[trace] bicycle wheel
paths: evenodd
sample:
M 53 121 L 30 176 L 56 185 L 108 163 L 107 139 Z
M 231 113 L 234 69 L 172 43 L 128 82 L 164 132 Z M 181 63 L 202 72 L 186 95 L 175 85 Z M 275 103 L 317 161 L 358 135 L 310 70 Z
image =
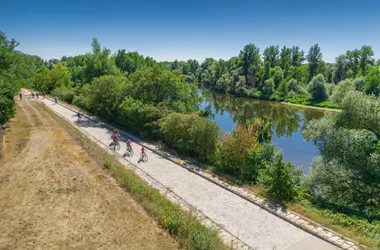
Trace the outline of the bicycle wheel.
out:
M 131 158 L 134 154 L 134 152 L 132 148 L 130 148 L 129 151 L 129 156 L 131 156 Z
M 148 157 L 146 153 L 144 151 L 144 153 L 142 157 L 143 161 L 146 162 L 148 161 Z
M 120 150 L 120 144 L 118 141 L 115 145 L 115 150 Z

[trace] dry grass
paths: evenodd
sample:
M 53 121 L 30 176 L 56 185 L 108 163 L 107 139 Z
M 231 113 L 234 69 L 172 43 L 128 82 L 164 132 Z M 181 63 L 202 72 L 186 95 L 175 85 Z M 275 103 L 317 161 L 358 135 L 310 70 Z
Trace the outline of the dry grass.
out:
M 0 249 L 49 249 L 53 248 L 64 249 L 78 248 L 83 249 L 177 249 L 179 244 L 150 217 L 140 205 L 134 201 L 130 194 L 124 192 L 107 177 L 86 151 L 75 143 L 68 133 L 63 130 L 58 122 L 38 104 L 28 101 L 22 101 L 14 118 L 7 129 L 5 148 L 6 156 L 0 162 Z

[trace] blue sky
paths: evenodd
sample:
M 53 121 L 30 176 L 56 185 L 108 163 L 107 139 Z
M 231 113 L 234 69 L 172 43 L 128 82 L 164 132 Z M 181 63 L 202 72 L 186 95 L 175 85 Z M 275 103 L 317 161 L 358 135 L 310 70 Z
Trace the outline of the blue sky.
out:
M 225 1 L 203 0 L 183 1 L 179 0 L 151 1 L 138 0 L 132 1 L 95 1 L 67 0 L 63 1 L 21 0 L 1 0 L 0 17 L 0 30 L 21 43 L 18 49 L 26 53 L 38 55 L 45 59 L 82 54 L 91 51 L 91 39 L 96 36 L 103 47 L 110 48 L 114 53 L 119 49 L 135 51 L 160 61 L 177 59 L 182 60 L 193 59 L 202 60 L 207 57 L 227 59 L 237 55 L 246 44 L 253 43 L 260 47 L 261 52 L 269 45 L 291 46 L 298 45 L 306 52 L 315 42 L 320 44 L 325 61 L 333 62 L 336 56 L 350 49 L 359 48 L 363 45 L 371 45 L 375 52 L 375 57 L 380 59 L 380 1 L 372 0 L 353 1 L 345 0 L 279 1 L 269 0 L 263 1 L 245 0 Z

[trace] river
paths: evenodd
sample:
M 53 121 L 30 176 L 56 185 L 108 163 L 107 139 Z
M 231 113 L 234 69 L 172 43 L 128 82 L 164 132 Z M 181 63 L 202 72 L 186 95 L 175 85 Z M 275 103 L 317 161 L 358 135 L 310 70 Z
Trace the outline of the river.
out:
M 272 134 L 272 142 L 276 145 L 278 149 L 282 149 L 284 153 L 284 160 L 293 162 L 297 166 L 303 166 L 303 172 L 307 173 L 310 168 L 312 158 L 319 155 L 319 151 L 313 143 L 304 141 L 302 135 L 302 131 L 309 121 L 323 117 L 324 111 L 317 110 L 313 109 L 296 107 L 275 102 L 266 101 L 233 96 L 228 94 L 215 92 L 209 89 L 201 89 L 204 100 L 201 106 L 203 108 L 210 104 L 215 115 L 214 120 L 221 127 L 224 132 L 231 132 L 236 125 L 247 120 L 257 117 L 261 118 L 266 121 L 270 122 Z

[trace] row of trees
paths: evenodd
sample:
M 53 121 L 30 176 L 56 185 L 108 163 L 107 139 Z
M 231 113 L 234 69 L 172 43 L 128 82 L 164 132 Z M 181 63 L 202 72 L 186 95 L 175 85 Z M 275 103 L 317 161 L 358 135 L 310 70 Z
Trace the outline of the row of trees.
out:
M 312 45 L 307 54 L 297 46 L 289 47 L 284 46 L 280 49 L 278 45 L 268 46 L 261 55 L 260 49 L 253 44 L 247 44 L 240 52 L 238 56 L 227 60 L 208 58 L 200 64 L 195 60 L 167 62 L 161 64 L 173 70 L 179 70 L 188 77 L 188 81 L 198 82 L 205 86 L 218 90 L 242 96 L 275 100 L 283 100 L 289 97 L 310 95 L 313 100 L 326 100 L 336 84 L 345 79 L 358 79 L 361 83 L 359 90 L 368 94 L 380 95 L 380 79 L 371 77 L 379 72 L 379 63 L 375 62 L 373 49 L 369 46 L 364 46 L 359 50 L 348 51 L 343 55 L 337 56 L 335 64 L 324 63 L 321 50 L 318 44 Z M 326 94 L 316 94 L 312 91 L 316 88 L 308 86 L 316 75 L 321 75 L 314 81 L 321 82 L 323 75 L 323 82 L 322 91 Z
M 43 60 L 36 56 L 31 56 L 15 50 L 19 43 L 13 39 L 8 39 L 5 33 L 0 31 L 0 138 L 2 134 L 2 126 L 14 115 L 14 96 L 20 86 L 25 86 L 32 78 L 36 69 L 43 64 Z

